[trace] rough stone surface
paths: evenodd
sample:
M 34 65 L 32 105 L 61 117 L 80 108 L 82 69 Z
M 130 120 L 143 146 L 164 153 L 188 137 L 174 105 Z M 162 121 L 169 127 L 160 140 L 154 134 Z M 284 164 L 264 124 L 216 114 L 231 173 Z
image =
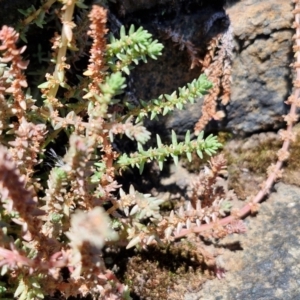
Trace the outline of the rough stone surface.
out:
M 233 131 L 234 133 L 245 134 L 262 131 L 273 130 L 283 126 L 282 115 L 286 113 L 285 101 L 291 90 L 292 77 L 289 66 L 293 59 L 292 50 L 292 6 L 289 1 L 275 0 L 245 0 L 232 3 L 226 10 L 230 18 L 234 36 L 234 54 L 232 76 L 232 95 L 230 104 L 226 107 L 227 117 L 221 123 L 211 122 L 207 128 L 208 131 L 219 129 Z M 206 5 L 196 10 L 179 12 L 181 14 L 162 18 L 156 16 L 140 24 L 146 27 L 158 39 L 163 43 L 165 47 L 163 56 L 159 58 L 157 62 L 150 61 L 145 65 L 138 66 L 133 73 L 133 89 L 137 98 L 145 100 L 157 97 L 163 93 L 170 93 L 189 82 L 198 77 L 200 70 L 196 68 L 191 71 L 188 55 L 182 51 L 170 40 L 163 40 L 158 28 L 170 28 L 184 36 L 185 40 L 191 40 L 200 51 L 199 55 L 203 55 L 206 43 L 213 34 L 219 33 L 226 28 L 226 18 L 215 22 L 209 35 L 203 33 L 204 24 L 216 13 L 223 12 L 222 8 Z M 177 111 L 159 122 L 168 130 L 175 129 L 179 135 L 192 128 L 201 115 L 202 99 L 198 99 L 197 103 L 193 105 L 187 105 L 185 111 Z
M 292 79 L 289 65 L 292 61 L 292 39 L 293 31 L 290 27 L 292 20 L 292 5 L 290 1 L 274 0 L 249 0 L 237 1 L 226 1 L 230 4 L 226 10 L 230 18 L 234 36 L 234 55 L 232 75 L 232 95 L 230 104 L 226 107 L 227 117 L 221 123 L 211 122 L 207 128 L 208 131 L 223 130 L 229 130 L 235 133 L 245 134 L 276 129 L 283 125 L 281 115 L 287 111 L 284 102 L 290 92 Z M 141 64 L 132 73 L 132 83 L 128 83 L 129 93 L 137 99 L 149 100 L 155 98 L 164 93 L 171 93 L 179 87 L 183 86 L 200 75 L 200 68 L 190 69 L 190 59 L 186 50 L 180 50 L 178 45 L 170 39 L 164 40 L 164 31 L 170 29 L 175 33 L 183 37 L 184 41 L 191 41 L 199 51 L 199 56 L 203 57 L 207 43 L 212 36 L 225 30 L 228 25 L 228 20 L 222 7 L 226 0 L 202 1 L 198 0 L 178 1 L 167 0 L 139 1 L 126 0 L 117 2 L 116 6 L 121 22 L 128 24 L 134 23 L 143 26 L 164 44 L 165 48 L 162 56 L 156 61 L 151 60 L 146 64 Z M 198 99 L 196 104 L 187 106 L 184 111 L 176 111 L 171 115 L 159 121 L 159 132 L 169 133 L 174 128 L 181 137 L 188 129 L 193 130 L 194 125 L 201 115 L 201 107 L 203 99 Z M 17 9 L 29 7 L 28 1 L 14 1 L 0 0 L 1 10 L 0 24 L 5 23 L 10 24 L 18 20 Z M 217 13 L 224 14 L 224 17 L 215 20 L 207 32 L 204 25 Z
M 228 113 L 228 124 L 225 126 L 235 131 L 248 133 L 279 127 L 282 121 L 281 116 L 285 111 L 284 103 L 291 89 L 291 82 L 289 65 L 292 60 L 292 54 L 291 50 L 293 30 L 291 29 L 292 13 L 292 5 L 290 1 L 274 0 L 266 0 L 262 1 L 254 0 L 246 0 L 235 4 L 227 10 L 233 27 L 235 46 L 235 53 L 233 61 L 232 76 L 232 97 L 230 105 L 227 109 Z
M 300 234 L 299 220 L 300 202 L 300 188 L 293 186 L 280 183 L 275 186 L 276 192 L 272 193 L 267 201 L 262 204 L 257 216 L 253 218 L 247 219 L 248 230 L 246 234 L 230 238 L 222 241 L 222 245 L 228 243 L 228 245 L 233 244 L 239 241 L 243 250 L 234 252 L 227 250 L 219 260 L 219 264 L 224 266 L 228 271 L 225 278 L 221 280 L 216 279 L 205 283 L 200 292 L 187 294 L 186 293 L 185 300 L 196 300 L 200 299 L 211 300 L 233 300 L 256 299 L 265 300 L 300 299 L 300 242 L 299 238 Z

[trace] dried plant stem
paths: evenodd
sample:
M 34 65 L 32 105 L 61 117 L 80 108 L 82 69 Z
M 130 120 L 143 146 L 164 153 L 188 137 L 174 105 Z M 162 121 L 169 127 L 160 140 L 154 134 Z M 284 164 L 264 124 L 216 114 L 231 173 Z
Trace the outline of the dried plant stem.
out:
M 47 99 L 49 100 L 49 104 L 51 107 L 51 99 L 55 98 L 59 87 L 61 83 L 64 83 L 65 75 L 65 71 L 64 69 L 68 67 L 65 62 L 67 49 L 70 45 L 72 41 L 73 37 L 72 29 L 76 26 L 72 21 L 75 4 L 77 0 L 72 0 L 65 4 L 62 8 L 63 13 L 61 18 L 63 24 L 61 37 L 58 43 L 58 51 L 56 57 L 56 64 L 54 73 L 51 81 L 52 85 L 47 94 Z
M 25 116 L 25 112 L 27 108 L 27 100 L 22 88 L 27 88 L 27 81 L 25 76 L 22 71 L 27 69 L 29 61 L 23 61 L 21 54 L 26 50 L 26 45 L 18 49 L 16 44 L 20 35 L 12 28 L 4 25 L 0 32 L 0 51 L 3 51 L 3 56 L 0 60 L 0 62 L 5 64 L 8 63 L 10 64 L 10 68 L 6 72 L 4 68 L 1 75 L 1 93 L 0 98 L 1 102 L 6 102 L 3 99 L 4 92 L 12 95 L 14 100 L 13 104 L 10 108 L 10 113 L 14 114 L 20 119 Z M 5 116 L 9 111 L 5 112 L 7 107 L 9 106 L 1 104 L 5 107 L 4 112 Z M 7 86 L 7 82 L 10 82 L 9 86 Z M 0 122 L 6 123 L 4 118 L 4 120 Z M 3 113 L 1 111 L 1 116 Z
M 41 226 L 41 221 L 36 217 L 43 213 L 40 209 L 38 209 L 36 201 L 32 198 L 32 193 L 28 191 L 25 187 L 25 183 L 18 170 L 15 166 L 8 153 L 8 150 L 2 146 L 0 148 L 0 197 L 2 204 L 6 210 L 10 213 L 17 211 L 19 215 L 18 224 L 22 225 L 24 233 L 29 240 L 34 236 L 38 240 L 41 242 L 42 236 L 40 232 Z
M 224 226 L 240 218 L 244 217 L 250 213 L 257 211 L 259 202 L 268 194 L 276 179 L 280 178 L 283 162 L 288 159 L 289 154 L 288 150 L 291 142 L 294 138 L 292 131 L 294 125 L 298 118 L 296 113 L 297 111 L 297 107 L 300 107 L 300 103 L 299 99 L 300 93 L 300 0 L 294 0 L 295 5 L 295 9 L 293 12 L 295 15 L 295 21 L 293 25 L 296 29 L 295 41 L 296 45 L 293 47 L 295 52 L 296 62 L 292 65 L 296 70 L 296 79 L 294 82 L 294 93 L 288 99 L 286 103 L 291 105 L 289 114 L 284 118 L 287 123 L 287 129 L 282 132 L 281 136 L 284 141 L 282 146 L 278 153 L 278 159 L 277 163 L 269 168 L 269 176 L 263 184 L 262 187 L 253 199 L 238 211 L 231 215 L 215 222 L 211 222 L 211 223 L 193 227 L 189 229 L 183 229 L 179 232 L 175 234 L 175 238 L 181 238 L 191 233 L 200 233 L 209 230 L 211 230 L 218 226 Z
M 208 48 L 208 53 L 203 62 L 203 69 L 209 80 L 213 83 L 213 87 L 209 91 L 208 95 L 204 96 L 204 101 L 202 107 L 202 114 L 194 128 L 195 134 L 198 135 L 212 119 L 221 120 L 225 115 L 223 111 L 217 111 L 217 100 L 221 92 L 222 96 L 222 105 L 228 105 L 230 98 L 230 87 L 231 73 L 232 51 L 233 44 L 232 39 L 232 28 L 229 26 L 226 32 L 222 35 L 217 36 L 216 38 L 212 40 Z M 214 53 L 217 47 L 218 48 L 217 53 Z
M 39 9 L 35 11 L 22 22 L 23 25 L 25 26 L 29 24 L 34 20 L 38 18 L 38 17 L 43 11 L 47 11 L 57 0 L 49 0 L 43 4 Z

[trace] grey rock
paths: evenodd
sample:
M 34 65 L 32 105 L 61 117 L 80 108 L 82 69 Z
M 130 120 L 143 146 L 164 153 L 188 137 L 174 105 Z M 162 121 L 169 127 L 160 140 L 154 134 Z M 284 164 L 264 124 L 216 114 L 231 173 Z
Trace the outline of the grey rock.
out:
M 228 271 L 224 279 L 219 280 L 217 279 L 205 283 L 202 290 L 197 293 L 186 294 L 185 300 L 198 300 L 202 299 L 209 300 L 277 300 L 284 300 L 300 299 L 300 230 L 299 223 L 300 201 L 300 188 L 293 186 L 280 183 L 275 186 L 276 191 L 271 194 L 267 201 L 262 204 L 256 217 L 247 219 L 248 227 L 246 234 L 233 238 L 240 242 L 243 249 L 242 251 L 227 251 L 219 260 Z M 229 237 L 227 242 L 232 243 Z
M 265 0 L 261 1 L 253 0 L 246 0 L 235 4 L 227 10 L 230 18 L 233 29 L 235 44 L 235 49 L 232 70 L 232 92 L 231 101 L 227 109 L 228 115 L 228 119 L 227 128 L 236 132 L 251 133 L 264 130 L 279 128 L 282 124 L 281 114 L 285 114 L 286 110 L 284 103 L 288 96 L 291 90 L 291 72 L 289 66 L 293 59 L 292 50 L 291 52 L 293 31 L 291 27 L 293 16 L 291 12 L 292 6 L 289 1 L 273 0 Z
M 288 110 L 284 103 L 292 89 L 292 77 L 289 65 L 293 61 L 292 46 L 292 39 L 293 31 L 291 27 L 293 17 L 292 12 L 292 6 L 289 1 L 275 0 L 245 0 L 232 3 L 226 11 L 233 27 L 234 43 L 234 54 L 232 70 L 232 92 L 230 104 L 225 108 L 227 116 L 222 122 L 212 122 L 207 126 L 206 131 L 227 130 L 243 135 L 261 131 L 274 130 L 284 126 L 282 116 Z M 214 14 L 222 12 L 222 8 L 205 6 L 196 11 L 181 13 L 171 20 L 162 21 L 154 18 L 147 24 L 142 24 L 154 34 L 156 38 L 163 42 L 165 47 L 163 56 L 156 62 L 149 61 L 146 65 L 138 66 L 133 73 L 134 88 L 137 97 L 146 100 L 156 97 L 163 93 L 170 93 L 199 76 L 200 72 L 199 68 L 189 70 L 189 59 L 185 51 L 180 51 L 171 40 L 163 41 L 157 30 L 158 26 L 169 27 L 183 35 L 185 39 L 191 40 L 199 50 L 199 56 L 203 55 L 206 43 L 212 35 L 223 31 L 227 27 L 224 16 L 223 23 L 219 20 L 213 24 L 210 34 L 206 35 L 203 32 L 205 25 Z M 179 135 L 184 134 L 188 129 L 192 130 L 195 123 L 201 115 L 201 106 L 203 99 L 198 99 L 195 105 L 187 105 L 184 111 L 177 111 L 163 119 L 158 124 L 168 131 L 174 128 Z
M 242 1 L 226 1 L 232 5 L 226 10 L 230 18 L 234 36 L 234 54 L 232 76 L 232 95 L 230 104 L 226 107 L 227 117 L 221 122 L 212 122 L 207 126 L 206 131 L 214 131 L 220 129 L 242 134 L 278 129 L 284 125 L 281 115 L 286 113 L 287 108 L 284 104 L 291 90 L 292 78 L 289 66 L 293 59 L 292 50 L 292 5 L 289 1 L 275 0 L 244 0 Z M 186 51 L 180 51 L 178 45 L 169 39 L 165 41 L 162 36 L 163 31 L 170 28 L 194 44 L 199 50 L 200 58 L 205 52 L 206 44 L 213 35 L 222 32 L 228 25 L 223 8 L 224 0 L 205 1 L 195 0 L 175 2 L 171 0 L 138 1 L 126 0 L 118 1 L 125 11 L 125 23 L 133 22 L 146 28 L 165 45 L 163 56 L 156 61 L 149 60 L 147 64 L 138 66 L 132 74 L 132 91 L 137 99 L 149 100 L 155 98 L 164 93 L 171 93 L 179 87 L 183 86 L 200 75 L 200 68 L 190 69 L 190 59 Z M 175 129 L 179 135 L 183 136 L 188 129 L 193 130 L 194 125 L 201 115 L 201 106 L 203 99 L 198 99 L 195 105 L 187 105 L 185 111 L 177 111 L 165 118 L 158 121 L 159 131 L 168 133 L 171 129 Z M 0 24 L 14 24 L 20 17 L 18 9 L 24 9 L 37 2 L 0 0 L 1 9 L 0 14 Z M 217 13 L 223 13 L 224 17 L 216 20 L 207 33 L 205 28 L 209 20 Z M 166 6 L 169 12 L 173 10 L 175 12 L 164 15 L 164 11 L 159 9 Z M 145 14 L 147 10 L 151 11 L 149 15 Z M 144 15 L 140 15 L 140 11 L 144 11 Z
M 170 13 L 165 15 L 155 14 L 147 20 L 142 18 L 139 21 L 138 17 L 133 20 L 151 32 L 164 46 L 163 54 L 155 61 L 149 60 L 147 64 L 139 64 L 133 71 L 131 75 L 131 82 L 129 85 L 131 90 L 137 99 L 142 99 L 146 101 L 157 97 L 162 94 L 169 94 L 200 76 L 201 72 L 199 66 L 190 70 L 191 62 L 188 52 L 184 49 L 180 49 L 180 45 L 170 39 L 165 39 L 165 30 L 170 30 L 180 37 L 185 41 L 190 41 L 199 52 L 199 57 L 203 57 L 206 52 L 206 46 L 213 36 L 225 30 L 228 26 L 228 18 L 222 6 L 223 1 L 219 1 L 219 6 L 217 7 L 208 4 L 197 6 L 195 10 L 191 10 L 187 7 L 183 7 L 179 14 L 175 14 Z M 178 133 L 184 135 L 187 130 L 192 128 L 199 118 L 201 113 L 201 107 L 202 99 L 198 99 L 197 103 L 193 105 L 187 105 L 183 111 L 176 111 L 171 115 L 161 119 L 156 125 L 160 127 L 159 132 L 166 130 L 170 132 L 171 129 L 175 129 Z M 131 18 L 128 23 L 132 22 Z

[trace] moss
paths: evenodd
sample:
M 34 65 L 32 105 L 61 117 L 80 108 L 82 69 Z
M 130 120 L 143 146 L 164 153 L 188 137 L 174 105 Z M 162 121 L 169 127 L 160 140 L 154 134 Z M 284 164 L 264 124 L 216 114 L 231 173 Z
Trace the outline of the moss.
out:
M 300 128 L 300 124 L 298 124 L 294 129 L 295 134 L 296 132 L 296 138 L 295 142 L 291 144 L 290 152 L 290 156 L 286 164 L 286 168 L 284 173 L 283 174 L 283 180 L 285 183 L 292 184 L 300 186 L 299 175 L 300 177 Z
M 272 141 L 267 141 L 259 145 L 255 148 L 244 151 L 241 147 L 238 153 L 238 158 L 234 158 L 229 155 L 228 158 L 228 163 L 229 165 L 233 164 L 237 164 L 241 166 L 241 168 L 245 168 L 254 173 L 259 174 L 265 174 L 266 171 L 270 164 L 276 162 L 277 157 L 276 153 L 280 148 L 282 142 L 274 140 Z
M 167 248 L 163 249 L 151 246 L 147 251 L 141 252 L 130 258 L 126 266 L 126 271 L 124 274 L 124 280 L 132 292 L 133 299 L 182 299 L 188 287 L 193 290 L 200 287 L 207 277 L 204 273 L 206 268 L 202 256 L 197 253 L 197 249 L 192 242 L 183 241 L 178 243 L 173 244 Z
M 228 132 L 224 132 L 220 131 L 222 132 L 218 132 L 218 141 L 222 144 L 224 145 L 227 142 L 232 139 L 233 135 L 232 133 Z
M 229 181 L 229 188 L 235 191 L 239 198 L 244 199 L 251 195 L 256 193 L 258 189 L 258 185 L 263 181 L 266 175 L 266 171 L 271 163 L 275 163 L 277 158 L 276 153 L 281 148 L 281 141 L 266 134 L 262 136 L 256 135 L 242 141 L 235 140 L 224 146 L 224 155 L 227 160 Z
M 251 194 L 256 193 L 258 189 L 257 186 L 267 177 L 266 173 L 269 166 L 277 161 L 277 151 L 282 147 L 282 143 L 281 139 L 270 137 L 267 133 L 262 136 L 260 135 L 256 135 L 242 141 L 236 141 L 232 144 L 238 145 L 238 147 L 232 147 L 229 142 L 228 145 L 224 145 L 224 149 L 223 151 L 228 163 L 229 183 L 229 188 L 234 189 L 237 195 L 241 198 L 245 198 Z M 291 144 L 289 160 L 287 162 L 284 167 L 284 175 L 282 181 L 286 183 L 300 185 L 299 179 L 300 165 L 300 124 L 293 129 L 296 135 L 296 141 Z M 250 146 L 245 147 L 246 143 Z
M 296 127 L 295 127 L 294 131 L 296 134 L 296 140 L 291 145 L 290 152 L 290 156 L 287 163 L 287 169 L 290 170 L 298 170 L 300 166 L 300 124 Z

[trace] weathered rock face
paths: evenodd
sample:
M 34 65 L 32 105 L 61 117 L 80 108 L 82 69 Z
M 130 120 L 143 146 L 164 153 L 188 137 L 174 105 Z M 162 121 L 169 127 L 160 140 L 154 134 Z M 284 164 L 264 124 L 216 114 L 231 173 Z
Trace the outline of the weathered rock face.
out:
M 291 82 L 289 65 L 292 60 L 292 40 L 293 30 L 291 29 L 292 17 L 292 7 L 289 1 L 273 0 L 246 0 L 235 4 L 227 10 L 233 29 L 235 44 L 235 53 L 233 61 L 232 76 L 232 93 L 231 102 L 228 108 L 228 122 L 225 126 L 234 131 L 248 133 L 270 129 L 278 128 L 281 124 L 282 120 L 281 116 L 285 111 L 284 103 L 291 89 Z
M 289 66 L 293 59 L 292 50 L 292 7 L 288 1 L 274 0 L 246 0 L 242 1 L 235 1 L 226 11 L 230 18 L 234 37 L 232 75 L 232 89 L 231 102 L 226 108 L 227 117 L 221 122 L 212 122 L 207 126 L 206 130 L 229 130 L 235 133 L 243 134 L 276 129 L 284 125 L 281 116 L 287 111 L 284 102 L 291 90 L 291 72 Z M 208 36 L 203 35 L 203 29 L 207 20 L 216 14 L 224 12 L 220 6 L 204 6 L 196 10 L 184 12 L 175 16 L 173 20 L 152 19 L 148 22 L 140 23 L 165 44 L 164 55 L 156 62 L 149 61 L 146 65 L 138 66 L 133 73 L 133 86 L 137 97 L 145 100 L 157 97 L 163 93 L 170 93 L 179 87 L 199 76 L 200 69 L 189 70 L 189 59 L 184 51 L 180 51 L 171 40 L 163 41 L 157 28 L 169 27 L 180 32 L 185 38 L 191 40 L 200 50 L 202 56 Z M 193 105 L 188 105 L 184 111 L 177 111 L 160 121 L 159 125 L 164 124 L 163 128 L 168 130 L 175 129 L 180 136 L 189 129 L 193 130 L 194 125 L 201 115 L 201 109 L 202 99 L 198 99 L 197 103 Z M 213 24 L 211 33 L 221 33 L 224 29 L 224 21 L 219 20 Z M 202 18 L 202 22 L 193 22 Z
M 239 238 L 243 251 L 227 251 L 219 261 L 222 264 L 229 270 L 226 275 L 222 280 L 215 279 L 204 284 L 203 289 L 198 293 L 186 293 L 185 300 L 196 300 L 200 299 L 213 300 L 217 299 L 222 300 L 262 299 L 266 300 L 275 299 L 300 299 L 299 280 L 300 273 L 299 264 L 300 257 L 299 244 L 299 232 L 300 188 L 293 186 L 280 183 L 275 186 L 276 192 L 272 193 L 268 200 L 262 204 L 257 217 L 252 219 L 248 220 L 248 229 L 245 235 L 240 235 Z M 232 237 L 222 242 L 223 246 L 227 241 L 228 245 L 237 243 L 236 237 Z
M 118 11 L 119 16 L 126 25 L 134 23 L 138 26 L 143 26 L 151 32 L 165 47 L 162 56 L 156 61 L 151 60 L 146 64 L 139 65 L 132 73 L 131 84 L 129 81 L 129 92 L 137 99 L 149 100 L 155 98 L 164 93 L 171 93 L 179 87 L 183 86 L 199 76 L 201 71 L 199 67 L 190 70 L 191 61 L 186 49 L 180 49 L 180 45 L 174 42 L 171 38 L 165 39 L 165 32 L 169 30 L 181 37 L 185 41 L 191 41 L 197 50 L 200 58 L 204 57 L 208 41 L 215 35 L 222 32 L 228 28 L 228 15 L 233 29 L 234 41 L 232 73 L 232 92 L 230 104 L 225 108 L 227 116 L 222 122 L 212 121 L 205 129 L 209 131 L 222 130 L 229 130 L 235 133 L 245 134 L 276 129 L 283 125 L 281 114 L 285 113 L 286 109 L 284 102 L 291 90 L 291 72 L 289 66 L 293 59 L 292 50 L 292 5 L 290 1 L 274 0 L 227 0 L 229 6 L 225 11 L 223 7 L 225 0 L 154 0 L 148 1 L 118 0 L 113 12 Z M 175 129 L 179 135 L 184 135 L 189 128 L 192 132 L 195 124 L 201 115 L 201 108 L 203 99 L 197 99 L 197 103 L 193 105 L 187 105 L 185 110 L 176 112 L 162 119 L 155 125 L 159 132 L 168 134 L 171 129 Z M 0 0 L 0 24 L 16 22 L 18 18 L 17 9 L 29 7 L 28 1 L 13 0 L 15 1 Z

